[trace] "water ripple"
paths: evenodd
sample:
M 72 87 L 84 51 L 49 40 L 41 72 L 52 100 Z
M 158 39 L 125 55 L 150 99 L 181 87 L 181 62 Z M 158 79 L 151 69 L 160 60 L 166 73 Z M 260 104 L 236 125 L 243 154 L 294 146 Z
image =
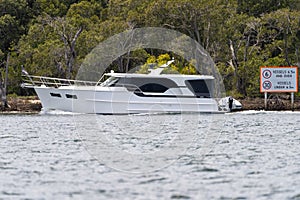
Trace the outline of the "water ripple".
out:
M 189 124 L 196 120 L 190 120 L 190 115 L 183 119 L 182 129 L 173 128 L 179 115 L 164 115 L 150 116 L 146 115 L 128 116 L 96 116 L 97 120 L 102 121 L 100 133 L 112 139 L 122 150 L 143 155 L 152 154 L 154 149 L 158 152 L 157 157 L 164 158 L 165 162 L 170 164 L 150 173 L 132 174 L 118 171 L 107 166 L 105 161 L 95 157 L 88 151 L 84 145 L 86 141 L 78 135 L 76 122 L 86 120 L 91 115 L 36 115 L 24 116 L 20 115 L 8 116 L 0 116 L 0 199 L 140 199 L 300 199 L 300 155 L 299 151 L 300 137 L 300 112 L 278 112 L 251 111 L 224 115 L 226 120 L 219 120 L 220 116 L 206 115 L 195 125 Z M 170 144 L 166 150 L 179 147 L 184 147 L 177 157 L 161 157 L 159 150 L 166 144 Z M 132 132 L 121 132 L 115 123 L 122 118 L 124 124 L 118 124 Z M 159 119 L 165 120 L 157 130 L 148 123 L 156 124 Z M 173 134 L 183 139 L 180 143 L 172 144 Z M 105 158 L 115 158 L 119 156 L 107 150 Z M 82 131 L 94 130 L 93 123 L 87 125 Z M 130 162 L 114 159 L 119 164 L 131 165 Z M 186 136 L 192 132 L 194 138 L 180 137 L 182 133 Z M 190 127 L 198 127 L 193 133 Z M 139 124 L 138 130 L 131 126 Z

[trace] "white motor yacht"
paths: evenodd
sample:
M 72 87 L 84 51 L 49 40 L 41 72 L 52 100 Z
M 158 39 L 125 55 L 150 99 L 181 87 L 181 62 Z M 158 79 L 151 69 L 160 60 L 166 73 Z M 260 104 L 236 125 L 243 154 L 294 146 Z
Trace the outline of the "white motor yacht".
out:
M 38 76 L 23 75 L 25 79 L 22 85 L 27 88 L 34 88 L 42 104 L 43 110 L 58 110 L 79 113 L 114 114 L 158 113 L 180 113 L 184 112 L 193 113 L 220 113 L 230 111 L 223 104 L 221 110 L 214 96 L 214 77 L 205 75 L 162 74 L 163 69 L 170 65 L 173 61 L 167 63 L 154 69 L 150 69 L 148 74 L 128 73 L 116 73 L 112 72 L 104 74 L 99 82 L 93 82 L 53 78 Z

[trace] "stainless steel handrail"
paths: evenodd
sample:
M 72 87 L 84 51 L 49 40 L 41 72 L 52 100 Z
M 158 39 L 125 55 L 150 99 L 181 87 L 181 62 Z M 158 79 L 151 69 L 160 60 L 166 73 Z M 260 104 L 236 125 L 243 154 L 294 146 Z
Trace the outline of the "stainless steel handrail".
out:
M 77 80 L 68 79 L 56 78 L 40 76 L 24 75 L 22 75 L 23 84 L 21 84 L 25 87 L 29 87 L 38 86 L 44 85 L 48 87 L 53 87 L 70 86 L 74 85 L 91 86 L 96 86 L 98 82 L 89 81 Z

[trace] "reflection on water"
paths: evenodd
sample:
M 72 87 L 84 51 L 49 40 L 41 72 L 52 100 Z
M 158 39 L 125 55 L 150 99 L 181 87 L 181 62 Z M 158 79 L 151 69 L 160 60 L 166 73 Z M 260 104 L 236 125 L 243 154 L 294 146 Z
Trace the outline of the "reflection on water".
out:
M 170 199 L 227 199 L 238 198 L 261 199 L 295 199 L 300 198 L 300 112 L 256 112 L 252 111 L 222 115 L 135 115 L 131 116 L 69 115 L 14 115 L 0 116 L 0 199 L 15 198 L 20 199 L 29 198 L 64 199 L 69 198 L 92 199 Z

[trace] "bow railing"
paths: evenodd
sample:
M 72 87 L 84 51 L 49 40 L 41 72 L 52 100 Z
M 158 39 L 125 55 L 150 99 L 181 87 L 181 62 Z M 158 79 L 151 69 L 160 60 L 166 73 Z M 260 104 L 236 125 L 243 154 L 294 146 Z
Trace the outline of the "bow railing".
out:
M 68 79 L 56 78 L 40 76 L 24 75 L 22 75 L 23 84 L 20 86 L 28 88 L 32 88 L 35 86 L 40 86 L 53 87 L 57 88 L 63 86 L 70 86 L 74 85 L 79 86 L 95 86 L 100 83 L 98 82 L 90 81 L 76 80 Z

